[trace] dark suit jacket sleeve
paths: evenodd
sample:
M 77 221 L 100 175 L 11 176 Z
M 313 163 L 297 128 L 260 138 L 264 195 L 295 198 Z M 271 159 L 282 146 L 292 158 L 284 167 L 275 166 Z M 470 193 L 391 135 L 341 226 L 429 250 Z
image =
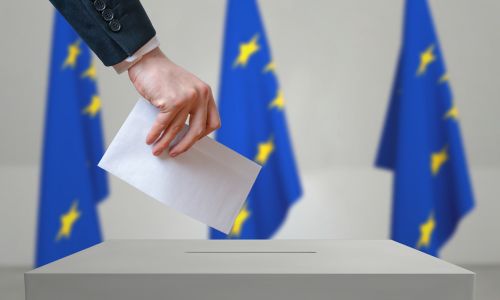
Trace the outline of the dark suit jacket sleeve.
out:
M 157 34 L 139 0 L 50 0 L 52 3 L 85 41 L 106 66 L 115 65 L 134 53 Z

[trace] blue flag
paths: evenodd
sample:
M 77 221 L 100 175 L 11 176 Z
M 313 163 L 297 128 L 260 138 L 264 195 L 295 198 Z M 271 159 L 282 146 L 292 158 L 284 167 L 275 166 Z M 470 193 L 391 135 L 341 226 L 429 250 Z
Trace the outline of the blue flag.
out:
M 283 93 L 278 84 L 275 67 L 260 16 L 256 0 L 228 0 L 219 105 L 222 127 L 218 132 L 217 140 L 263 166 L 254 186 L 251 191 L 245 205 L 239 214 L 229 236 L 212 229 L 210 236 L 214 239 L 234 238 L 249 239 L 266 239 L 271 237 L 283 222 L 291 205 L 301 196 L 301 187 L 288 134 L 284 111 L 285 105 Z
M 465 155 L 460 135 L 458 110 L 453 100 L 443 57 L 434 28 L 427 0 L 407 0 L 406 5 L 403 44 L 389 108 L 376 163 L 380 167 L 394 170 L 394 180 L 392 226 L 392 239 L 437 257 L 441 248 L 453 234 L 459 222 L 474 206 L 472 190 L 468 174 Z
M 36 266 L 43 265 L 101 242 L 101 236 L 97 213 L 97 204 L 108 195 L 107 179 L 105 173 L 96 166 L 103 153 L 103 141 L 100 117 L 101 100 L 97 92 L 96 81 L 96 67 L 89 49 L 60 14 L 56 12 L 54 25 L 50 77 L 49 81 L 41 178 L 41 191 L 39 207 Z

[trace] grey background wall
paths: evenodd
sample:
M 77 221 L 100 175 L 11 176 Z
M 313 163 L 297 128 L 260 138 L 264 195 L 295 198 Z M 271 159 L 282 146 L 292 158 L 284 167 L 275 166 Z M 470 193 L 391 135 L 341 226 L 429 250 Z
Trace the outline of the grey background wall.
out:
M 391 174 L 372 167 L 386 108 L 400 42 L 403 0 L 267 0 L 260 3 L 281 81 L 287 100 L 288 119 L 305 190 L 304 198 L 292 210 L 277 238 L 383 239 L 388 237 L 391 196 Z M 500 52 L 500 2 L 495 0 L 430 0 L 452 81 L 456 100 L 461 111 L 461 122 L 477 199 L 477 208 L 461 225 L 458 233 L 443 252 L 443 258 L 459 263 L 500 263 L 500 202 L 497 197 L 500 192 L 500 60 L 498 56 Z M 48 1 L 6 1 L 0 11 L 0 97 L 2 105 L 0 115 L 0 265 L 31 265 L 35 237 L 39 163 L 41 145 L 53 8 Z M 225 0 L 172 0 L 164 1 L 142 0 L 157 30 L 164 50 L 176 62 L 197 74 L 217 90 L 221 53 Z M 205 227 L 148 198 L 120 181 L 111 178 L 112 196 L 99 207 L 105 238 L 205 238 L 207 231 Z M 98 77 L 104 105 L 103 112 L 107 142 L 112 139 L 137 98 L 125 75 L 118 76 L 111 70 L 100 66 Z

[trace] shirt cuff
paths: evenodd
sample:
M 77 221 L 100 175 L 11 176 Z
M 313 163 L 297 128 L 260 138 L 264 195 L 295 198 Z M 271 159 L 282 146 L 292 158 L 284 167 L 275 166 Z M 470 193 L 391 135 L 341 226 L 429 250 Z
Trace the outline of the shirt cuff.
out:
M 127 70 L 133 65 L 139 61 L 144 55 L 159 47 L 160 43 L 158 38 L 159 37 L 155 36 L 145 44 L 131 56 L 128 57 L 120 63 L 113 65 L 113 67 L 118 74 L 120 74 Z

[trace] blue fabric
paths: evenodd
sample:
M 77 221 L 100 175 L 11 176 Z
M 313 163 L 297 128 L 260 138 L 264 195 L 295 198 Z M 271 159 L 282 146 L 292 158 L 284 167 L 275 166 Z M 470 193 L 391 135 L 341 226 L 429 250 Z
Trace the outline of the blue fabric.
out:
M 92 55 L 89 49 L 60 14 L 56 13 L 54 26 L 50 76 L 47 102 L 44 145 L 42 163 L 36 258 L 36 266 L 43 265 L 101 242 L 101 235 L 97 213 L 97 204 L 108 195 L 108 189 L 106 174 L 96 166 L 103 153 L 103 140 L 100 117 L 100 101 L 98 97 L 92 60 Z
M 386 121 L 376 162 L 377 167 L 391 169 L 394 173 L 392 228 L 392 239 L 435 256 L 456 230 L 459 222 L 474 206 L 472 189 L 468 174 L 466 159 L 460 135 L 458 111 L 454 104 L 441 50 L 434 28 L 427 0 L 406 0 L 403 43 Z
M 269 46 L 259 12 L 257 2 L 253 0 L 228 0 L 219 103 L 222 126 L 217 135 L 217 140 L 250 159 L 259 162 L 263 167 L 250 193 L 245 207 L 238 217 L 229 236 L 212 229 L 209 236 L 214 239 L 234 238 L 247 239 L 266 239 L 271 237 L 283 222 L 291 205 L 298 200 L 302 192 L 291 144 L 288 134 L 281 92 L 273 66 Z M 240 55 L 246 49 L 251 48 L 252 41 L 255 46 L 248 57 Z

